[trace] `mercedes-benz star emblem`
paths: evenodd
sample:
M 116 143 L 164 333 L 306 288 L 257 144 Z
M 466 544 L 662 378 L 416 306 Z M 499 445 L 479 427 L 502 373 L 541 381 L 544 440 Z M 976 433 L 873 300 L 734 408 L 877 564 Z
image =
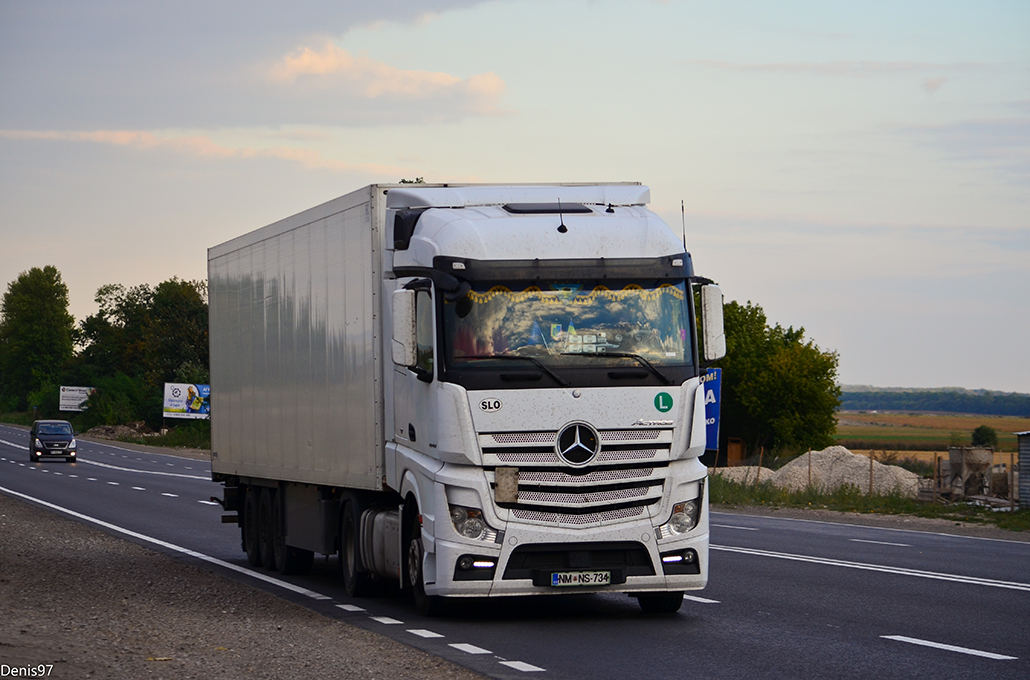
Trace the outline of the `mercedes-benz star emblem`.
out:
M 556 444 L 556 450 L 560 458 L 570 465 L 580 466 L 590 462 L 595 457 L 599 450 L 600 439 L 595 429 L 584 423 L 572 423 L 567 425 L 559 432 Z

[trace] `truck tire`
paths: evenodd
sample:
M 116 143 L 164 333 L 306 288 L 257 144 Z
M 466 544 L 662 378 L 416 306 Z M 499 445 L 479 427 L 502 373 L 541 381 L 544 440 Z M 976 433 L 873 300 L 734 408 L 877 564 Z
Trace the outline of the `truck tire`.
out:
M 274 555 L 272 545 L 272 513 L 274 498 L 274 490 L 267 488 L 262 488 L 259 495 L 257 531 L 258 535 L 257 545 L 262 566 L 270 570 L 275 569 Z
M 259 502 L 260 490 L 253 487 L 246 487 L 244 502 L 243 537 L 244 549 L 247 555 L 248 561 L 253 567 L 261 567 L 262 565 L 259 547 Z
M 286 544 L 286 533 L 284 500 L 281 495 L 277 492 L 274 497 L 272 505 L 272 548 L 275 570 L 284 575 L 307 573 L 313 564 L 314 555 L 312 551 L 291 547 Z
M 360 530 L 353 502 L 347 502 L 342 513 L 340 528 L 340 555 L 339 560 L 341 575 L 343 579 L 346 592 L 352 597 L 364 597 L 372 594 L 374 583 L 371 575 L 363 570 L 360 552 Z
M 664 593 L 646 593 L 638 596 L 638 602 L 643 612 L 649 614 L 674 613 L 680 609 L 684 596 L 684 592 L 668 592 Z
M 424 551 L 421 535 L 421 526 L 418 519 L 419 515 L 416 507 L 415 512 L 411 513 L 408 521 L 409 525 L 406 534 L 408 538 L 406 544 L 406 568 L 408 579 L 407 583 L 411 587 L 417 611 L 422 615 L 430 617 L 440 615 L 443 609 L 443 602 L 441 597 L 426 594 L 423 569 Z M 411 504 L 414 508 L 414 500 Z

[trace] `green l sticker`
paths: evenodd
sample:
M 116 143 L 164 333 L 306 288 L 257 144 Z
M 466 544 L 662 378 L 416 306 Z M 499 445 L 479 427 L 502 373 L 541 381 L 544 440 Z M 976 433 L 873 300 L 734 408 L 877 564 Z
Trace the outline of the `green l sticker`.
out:
M 660 412 L 665 413 L 671 410 L 673 406 L 673 400 L 670 394 L 663 392 L 656 395 L 654 402 L 655 408 Z

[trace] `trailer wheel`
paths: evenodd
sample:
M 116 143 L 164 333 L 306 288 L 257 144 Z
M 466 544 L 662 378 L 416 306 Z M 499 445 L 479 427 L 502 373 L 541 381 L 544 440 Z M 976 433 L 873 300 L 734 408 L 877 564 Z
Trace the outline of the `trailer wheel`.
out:
M 668 592 L 664 593 L 646 593 L 638 596 L 638 602 L 643 612 L 649 614 L 674 613 L 680 609 L 684 596 L 684 592 Z
M 267 488 L 262 488 L 259 497 L 257 530 L 258 536 L 257 545 L 260 556 L 261 564 L 268 569 L 274 569 L 275 565 L 272 544 L 272 512 L 274 497 L 274 490 Z
M 261 554 L 259 548 L 259 490 L 252 487 L 247 487 L 245 492 L 243 526 L 244 549 L 250 564 L 254 567 L 262 567 Z
M 426 595 L 423 567 L 424 551 L 421 534 L 421 526 L 419 520 L 419 514 L 417 509 L 409 515 L 407 535 L 407 553 L 406 568 L 409 584 L 412 590 L 417 611 L 424 616 L 436 616 L 442 613 L 443 602 L 441 597 Z
M 314 552 L 297 548 L 286 545 L 285 539 L 286 533 L 284 500 L 280 494 L 276 493 L 272 503 L 272 547 L 275 569 L 283 575 L 298 574 L 306 573 L 313 566 Z
M 340 568 L 346 592 L 353 597 L 364 597 L 372 594 L 374 586 L 373 580 L 370 574 L 362 570 L 360 555 L 360 532 L 353 502 L 349 502 L 345 504 L 341 519 L 340 530 Z

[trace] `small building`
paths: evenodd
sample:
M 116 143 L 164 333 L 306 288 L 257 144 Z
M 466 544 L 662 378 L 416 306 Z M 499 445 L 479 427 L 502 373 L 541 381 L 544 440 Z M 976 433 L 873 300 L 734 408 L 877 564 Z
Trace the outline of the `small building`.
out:
M 1019 478 L 1018 489 L 1019 503 L 1021 508 L 1030 508 L 1030 431 L 1014 433 L 1018 436 L 1018 462 Z

